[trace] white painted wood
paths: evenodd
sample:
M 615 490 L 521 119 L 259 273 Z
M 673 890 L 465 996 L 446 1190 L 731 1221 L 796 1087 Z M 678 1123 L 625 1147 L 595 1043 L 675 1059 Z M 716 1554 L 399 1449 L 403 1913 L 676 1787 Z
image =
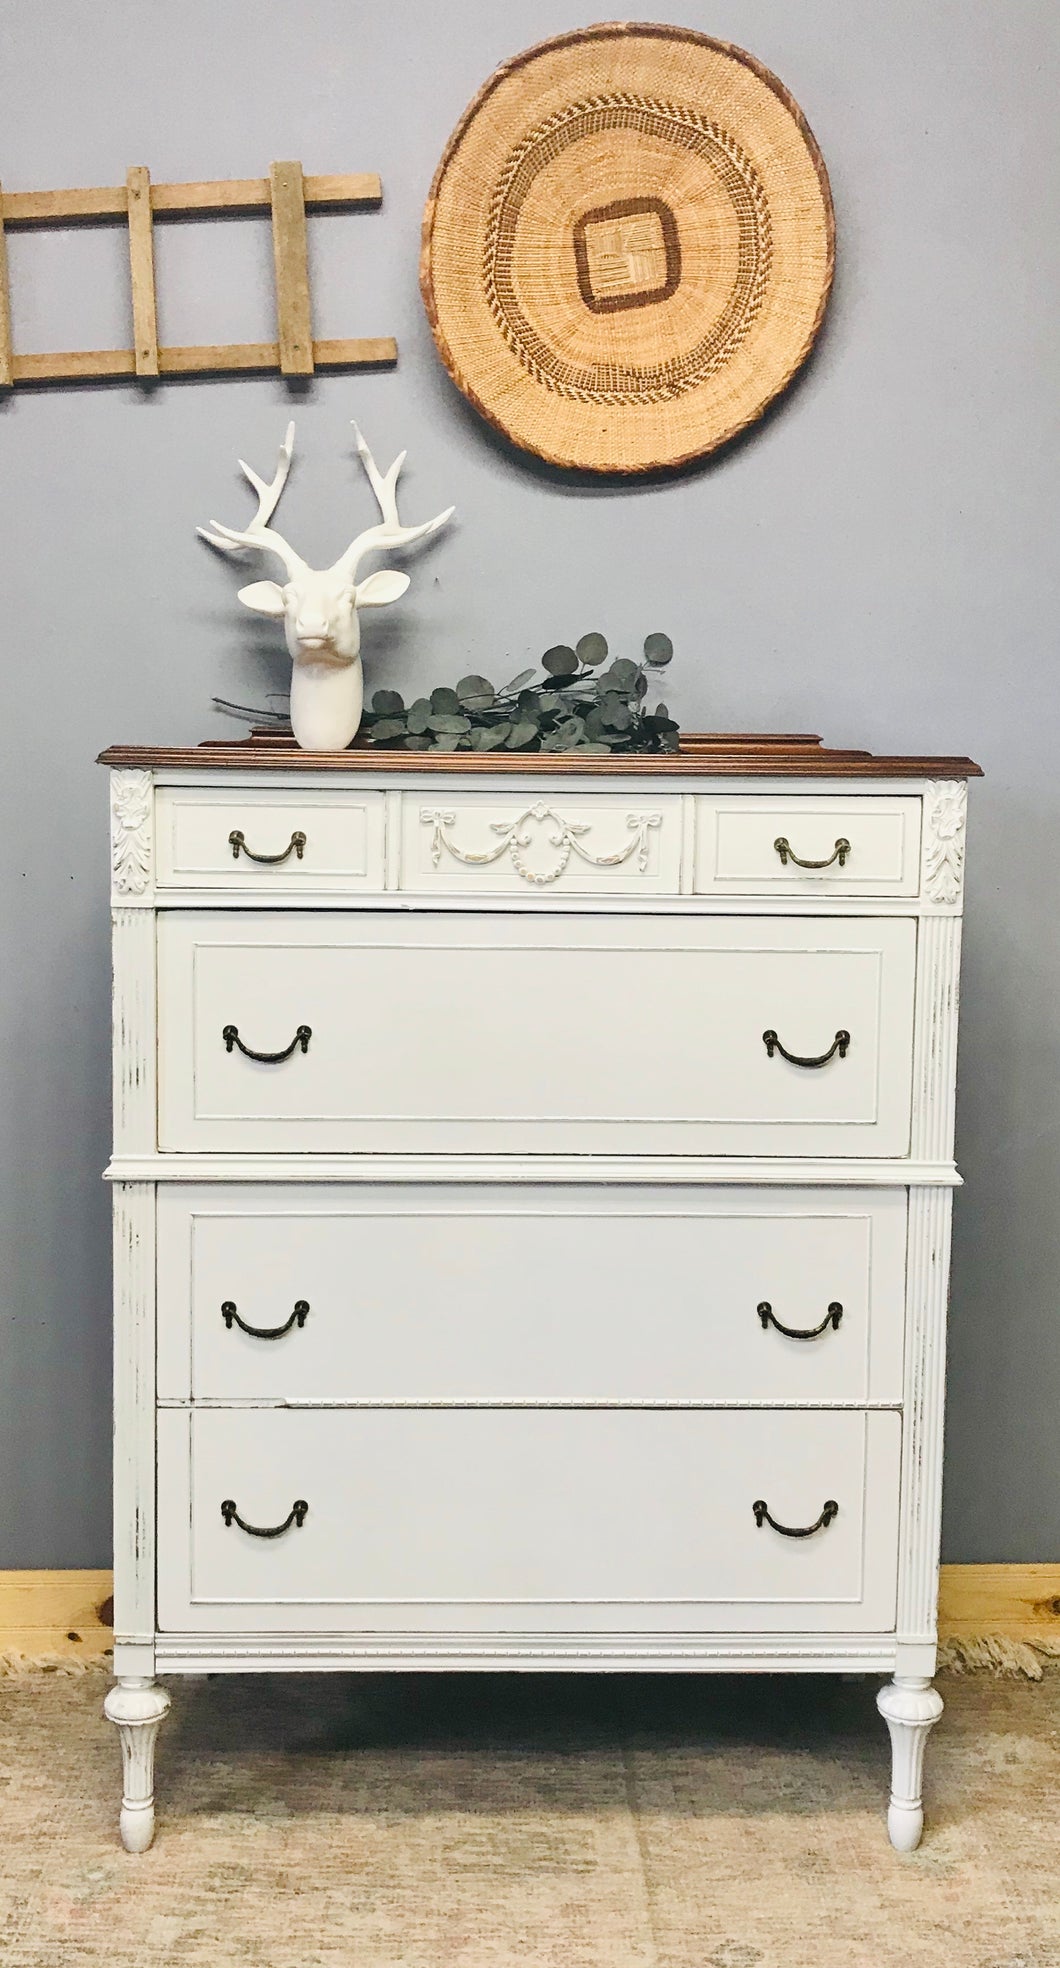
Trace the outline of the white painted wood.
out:
M 634 932 L 605 918 L 569 919 L 560 935 L 545 918 L 396 918 L 227 915 L 165 915 L 159 918 L 159 1000 L 162 1035 L 159 1144 L 165 1149 L 558 1152 L 908 1153 L 915 932 L 908 922 L 860 919 L 838 922 L 639 922 Z M 771 1028 L 793 1054 L 827 1053 L 841 1028 L 851 1034 L 848 1052 L 815 1069 L 770 1056 L 762 1036 Z M 263 1064 L 227 1048 L 222 1033 L 231 1023 L 254 1051 L 282 1051 L 306 1025 L 312 1039 L 279 1064 Z M 367 1005 L 372 1009 L 372 1045 L 360 1046 L 350 1036 Z M 591 1006 L 593 1043 L 586 1044 L 582 1018 L 553 1010 Z
M 169 1693 L 144 1678 L 126 1676 L 107 1692 L 104 1702 L 104 1715 L 118 1726 L 123 1762 L 123 1792 L 119 1833 L 127 1851 L 139 1854 L 150 1848 L 154 1834 L 154 1756 L 159 1727 L 171 1705 Z
M 279 892 L 288 906 L 299 906 L 319 893 L 351 894 L 382 891 L 385 881 L 385 794 L 346 792 L 340 797 L 257 786 L 234 793 L 224 789 L 160 788 L 155 804 L 159 889 L 190 888 L 200 891 L 222 889 L 255 896 Z M 248 852 L 286 858 L 265 864 L 249 858 Z M 240 832 L 245 844 L 236 850 L 229 836 Z M 305 837 L 290 851 L 293 836 Z
M 801 791 L 769 797 L 725 796 L 696 800 L 696 887 L 700 892 L 726 894 L 839 894 L 855 897 L 916 896 L 920 885 L 921 800 L 873 794 L 818 798 Z M 830 862 L 816 870 L 800 867 L 794 857 Z M 842 865 L 836 855 L 837 842 L 848 842 Z M 790 844 L 786 861 L 776 846 L 778 839 Z
M 488 1635 L 442 1633 L 414 1634 L 405 1630 L 310 1634 L 301 1629 L 267 1634 L 259 1630 L 217 1633 L 187 1632 L 158 1635 L 159 1671 L 199 1674 L 292 1671 L 486 1671 L 796 1673 L 893 1673 L 896 1659 L 894 1634 L 654 1633 L 589 1634 L 578 1632 Z
M 143 909 L 119 907 L 112 910 L 112 1119 L 114 1148 L 117 1153 L 152 1155 L 157 1145 L 156 927 L 154 913 Z
M 909 1191 L 903 1456 L 901 1502 L 902 1537 L 899 1586 L 898 1630 L 902 1641 L 935 1645 L 941 1523 L 943 1433 L 947 1310 L 952 1202 L 951 1192 L 938 1187 L 916 1187 Z
M 899 1852 L 910 1852 L 919 1845 L 923 1826 L 922 1787 L 924 1755 L 927 1736 L 944 1709 L 942 1699 L 926 1678 L 897 1677 L 877 1695 L 877 1705 L 888 1726 L 892 1747 L 892 1782 L 888 1816 L 888 1832 L 892 1844 Z
M 149 1183 L 117 1185 L 113 1192 L 114 1310 L 113 1386 L 114 1390 L 114 1640 L 116 1672 L 138 1676 L 153 1673 L 152 1653 L 155 1625 L 155 1190 Z
M 713 1156 L 614 1156 L 447 1155 L 441 1164 L 436 1156 L 359 1155 L 233 1154 L 219 1153 L 160 1153 L 151 1157 L 115 1156 L 103 1174 L 110 1181 L 172 1180 L 211 1184 L 262 1182 L 289 1184 L 438 1183 L 506 1185 L 543 1182 L 576 1187 L 604 1183 L 611 1187 L 659 1183 L 679 1189 L 703 1185 L 784 1187 L 792 1185 L 893 1188 L 896 1182 L 961 1187 L 961 1179 L 953 1163 L 870 1158 Z
M 383 759 L 372 774 L 222 772 L 210 767 L 111 776 L 115 973 L 115 1665 L 121 1682 L 108 1699 L 127 1763 L 123 1837 L 137 1851 L 150 1842 L 153 1743 L 166 1703 L 153 1672 L 355 1669 L 845 1672 L 894 1674 L 879 1700 L 893 1743 L 891 1839 L 907 1851 L 920 1835 L 923 1746 L 933 1719 L 946 1301 L 966 788 L 960 783 L 689 780 L 397 776 Z M 225 1051 L 220 1028 L 231 1021 L 256 1050 L 280 1049 L 308 1022 L 311 1048 L 274 1068 Z M 761 1034 L 772 1027 L 790 1050 L 812 1055 L 849 1028 L 848 1056 L 817 1070 L 768 1059 Z M 229 1497 L 250 1522 L 279 1522 L 304 1497 L 306 1520 L 277 1539 L 256 1539 L 221 1519 Z M 781 1522 L 809 1524 L 833 1496 L 840 1513 L 810 1539 L 783 1539 L 749 1509 L 761 1496 Z M 280 1341 L 260 1340 L 224 1322 L 224 1302 L 261 1327 L 282 1322 L 302 1297 L 311 1309 Z M 835 1299 L 843 1319 L 811 1342 L 786 1338 L 757 1316 L 763 1299 L 792 1327 L 818 1323 Z M 272 866 L 230 858 L 234 827 L 255 851 L 280 853 L 300 826 L 306 850 Z M 842 871 L 781 864 L 778 834 L 803 858 L 826 858 L 840 833 L 852 843 Z
M 647 803 L 621 797 L 567 796 L 555 801 L 548 791 L 536 797 L 467 793 L 451 797 L 445 787 L 432 801 L 413 794 L 402 800 L 401 845 L 401 888 L 424 894 L 527 894 L 548 901 L 552 893 L 649 896 L 679 892 L 682 843 L 682 812 L 680 800 Z
M 878 1630 L 894 1618 L 900 1420 L 896 1414 L 473 1409 L 332 1411 L 202 1409 L 159 1413 L 159 1504 L 172 1562 L 159 1579 L 159 1627 L 218 1629 L 252 1618 L 263 1626 L 444 1626 L 486 1631 L 560 1625 L 564 1614 L 592 1630 L 642 1628 Z M 812 1526 L 832 1498 L 839 1514 L 813 1536 L 792 1539 L 756 1522 L 752 1505 L 761 1498 L 788 1527 Z M 258 1530 L 282 1525 L 300 1500 L 307 1505 L 304 1522 L 275 1537 L 254 1536 L 222 1517 L 226 1500 Z M 185 1570 L 174 1557 L 190 1515 L 191 1541 Z
M 665 1188 L 574 1193 L 538 1187 L 295 1192 L 268 1185 L 222 1191 L 178 1185 L 160 1191 L 158 1225 L 159 1397 L 177 1400 L 557 1404 L 899 1403 L 902 1395 L 905 1193 L 899 1190 L 827 1196 L 808 1190 L 677 1195 Z M 780 1322 L 795 1330 L 826 1329 L 815 1339 L 788 1338 L 758 1314 L 764 1300 Z M 265 1331 L 289 1328 L 275 1340 L 245 1333 L 238 1321 Z M 838 1326 L 828 1320 L 833 1302 L 841 1306 Z
M 154 906 L 153 778 L 150 772 L 137 769 L 121 769 L 110 773 L 111 845 L 111 882 L 112 904 L 116 907 L 150 909 Z
M 962 926 L 959 916 L 948 915 L 921 921 L 918 926 L 917 986 L 914 1027 L 913 1094 L 911 1137 L 913 1152 L 927 1159 L 948 1159 L 953 1155 L 956 1087 L 956 1062 L 961 938 Z
M 963 782 L 939 781 L 927 783 L 924 788 L 923 871 L 923 893 L 942 907 L 958 909 L 962 906 L 967 805 L 967 785 Z

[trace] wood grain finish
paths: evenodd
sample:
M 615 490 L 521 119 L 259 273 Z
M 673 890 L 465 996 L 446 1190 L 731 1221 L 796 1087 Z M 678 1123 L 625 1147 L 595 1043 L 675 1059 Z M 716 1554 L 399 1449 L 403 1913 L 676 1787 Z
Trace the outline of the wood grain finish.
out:
M 421 753 L 373 747 L 334 753 L 308 753 L 287 740 L 254 738 L 240 741 L 205 741 L 197 747 L 110 746 L 96 761 L 108 767 L 136 767 L 157 770 L 203 768 L 224 770 L 467 774 L 471 776 L 643 776 L 863 778 L 959 778 L 981 776 L 982 768 L 967 758 L 875 756 L 866 752 L 824 749 L 813 735 L 686 734 L 676 754 L 632 755 Z
M 12 381 L 17 382 L 84 381 L 118 379 L 137 374 L 132 350 L 110 350 L 49 352 L 12 356 Z M 278 342 L 160 348 L 158 352 L 159 375 L 172 376 L 235 372 L 267 372 L 278 368 L 281 360 Z M 391 336 L 314 341 L 313 360 L 315 369 L 385 367 L 397 362 L 397 344 Z
M 275 162 L 270 170 L 273 251 L 275 275 L 280 368 L 283 375 L 312 375 L 314 359 L 310 306 L 304 183 L 300 162 Z
M 142 377 L 157 377 L 159 372 L 152 216 L 149 173 L 144 166 L 130 168 L 127 178 L 128 226 L 133 320 L 135 373 Z
M 78 223 L 125 217 L 128 211 L 128 186 L 86 187 L 5 194 L 4 206 L 7 223 L 12 226 L 52 225 L 63 222 Z M 150 204 L 155 216 L 226 215 L 236 216 L 268 209 L 272 200 L 269 177 L 243 180 L 205 181 L 151 185 Z M 381 180 L 376 173 L 307 176 L 304 180 L 305 203 L 310 206 L 325 208 L 376 206 L 382 201 Z

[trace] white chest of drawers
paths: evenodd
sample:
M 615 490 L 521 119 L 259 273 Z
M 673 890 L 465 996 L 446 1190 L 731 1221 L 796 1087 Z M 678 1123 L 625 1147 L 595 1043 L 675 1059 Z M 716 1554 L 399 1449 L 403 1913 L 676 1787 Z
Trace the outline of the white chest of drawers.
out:
M 875 760 L 797 740 L 731 741 L 651 762 L 360 755 L 320 760 L 273 744 L 111 753 L 115 1000 L 116 1684 L 106 1701 L 124 1750 L 123 1839 L 135 1851 L 151 1843 L 155 1736 L 169 1701 L 155 1673 L 276 1669 L 453 1668 L 880 1671 L 895 1760 L 889 1831 L 901 1849 L 918 1842 L 923 1741 L 940 1711 L 934 1668 L 958 971 L 968 760 Z

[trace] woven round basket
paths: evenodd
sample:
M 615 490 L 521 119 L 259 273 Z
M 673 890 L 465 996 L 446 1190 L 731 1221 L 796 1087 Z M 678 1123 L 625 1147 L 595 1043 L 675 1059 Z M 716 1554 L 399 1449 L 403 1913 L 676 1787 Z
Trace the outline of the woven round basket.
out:
M 805 118 L 777 78 L 744 51 L 683 28 L 637 22 L 597 25 L 541 43 L 500 67 L 467 109 L 443 153 L 425 211 L 420 283 L 435 339 L 449 375 L 479 411 L 516 444 L 562 467 L 632 474 L 682 464 L 716 448 L 759 417 L 807 357 L 823 318 L 834 267 L 834 220 L 826 169 Z

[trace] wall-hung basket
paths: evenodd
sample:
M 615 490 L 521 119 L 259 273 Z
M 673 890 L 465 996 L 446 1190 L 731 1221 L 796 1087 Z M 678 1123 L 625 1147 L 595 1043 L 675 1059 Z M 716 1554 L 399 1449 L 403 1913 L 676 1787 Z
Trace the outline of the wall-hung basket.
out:
M 834 266 L 834 222 L 825 165 L 801 112 L 776 77 L 743 51 L 681 27 L 632 23 L 595 26 L 540 44 L 499 68 L 462 117 L 442 156 L 425 212 L 420 282 L 435 338 L 450 376 L 484 416 L 517 444 L 562 467 L 632 473 L 681 464 L 712 450 L 759 417 L 807 357 L 823 317 Z

